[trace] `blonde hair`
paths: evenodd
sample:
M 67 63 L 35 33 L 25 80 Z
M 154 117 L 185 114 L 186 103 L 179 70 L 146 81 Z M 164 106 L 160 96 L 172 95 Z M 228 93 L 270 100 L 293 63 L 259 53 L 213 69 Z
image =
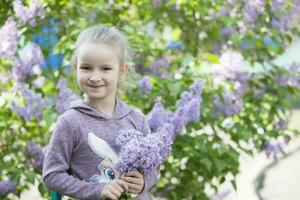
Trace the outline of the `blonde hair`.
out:
M 114 27 L 99 26 L 95 26 L 86 29 L 81 32 L 77 39 L 74 52 L 71 61 L 71 65 L 73 70 L 77 71 L 77 62 L 78 50 L 80 46 L 86 42 L 101 42 L 115 46 L 119 48 L 120 50 L 119 66 L 121 67 L 126 64 L 128 65 L 128 72 L 124 79 L 121 80 L 118 84 L 118 88 L 121 92 L 130 93 L 130 82 L 136 82 L 137 75 L 134 69 L 132 61 L 133 51 L 130 46 L 125 36 L 119 31 Z M 120 92 L 118 89 L 118 93 Z

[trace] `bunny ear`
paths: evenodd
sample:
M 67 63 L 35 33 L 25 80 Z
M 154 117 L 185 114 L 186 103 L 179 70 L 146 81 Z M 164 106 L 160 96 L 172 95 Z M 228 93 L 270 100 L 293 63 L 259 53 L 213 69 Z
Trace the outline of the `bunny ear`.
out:
M 90 132 L 89 131 L 88 137 L 88 141 L 89 145 L 94 152 L 99 156 L 105 159 L 111 160 L 115 165 L 118 162 L 119 158 L 118 156 L 110 146 L 107 142 L 100 138 L 95 135 L 94 133 Z

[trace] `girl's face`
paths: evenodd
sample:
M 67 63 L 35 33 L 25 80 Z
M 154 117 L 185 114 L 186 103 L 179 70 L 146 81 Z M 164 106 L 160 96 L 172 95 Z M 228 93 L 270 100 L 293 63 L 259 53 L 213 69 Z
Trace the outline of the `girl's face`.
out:
M 77 81 L 79 87 L 88 97 L 89 101 L 94 101 L 106 99 L 114 100 L 117 88 L 117 84 L 120 79 L 125 73 L 124 66 L 122 66 L 120 70 L 119 59 L 119 49 L 109 44 L 101 43 L 86 42 L 79 47 L 78 52 L 76 71 Z

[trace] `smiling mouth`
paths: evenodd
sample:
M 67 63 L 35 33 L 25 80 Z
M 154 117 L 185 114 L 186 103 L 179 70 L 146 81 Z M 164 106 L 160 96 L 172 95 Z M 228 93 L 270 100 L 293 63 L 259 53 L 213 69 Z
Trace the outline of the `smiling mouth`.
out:
M 103 85 L 98 85 L 96 86 L 88 85 L 89 87 L 94 88 L 99 88 L 105 86 Z

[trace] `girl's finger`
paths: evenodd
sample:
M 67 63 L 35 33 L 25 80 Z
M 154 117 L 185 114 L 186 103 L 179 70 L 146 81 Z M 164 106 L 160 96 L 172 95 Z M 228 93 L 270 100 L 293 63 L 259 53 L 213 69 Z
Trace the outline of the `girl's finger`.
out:
M 128 186 L 124 180 L 118 179 L 120 180 L 116 180 L 119 185 L 123 188 L 125 192 L 128 192 Z
M 141 180 L 137 178 L 131 177 L 123 177 L 123 181 L 124 180 L 127 182 L 135 184 L 141 184 Z
M 117 189 L 116 188 L 112 188 L 111 191 L 111 193 L 115 196 L 117 197 L 115 198 L 119 198 L 120 197 L 122 192 L 121 192 Z
M 127 183 L 129 188 L 129 192 L 131 190 L 137 190 L 137 192 L 140 188 L 140 186 L 136 184 L 128 183 Z
M 113 188 L 120 192 L 121 194 L 124 190 L 122 186 L 117 183 L 119 182 L 114 181 L 113 184 Z
M 138 177 L 142 177 L 142 173 L 141 175 L 138 171 L 134 171 L 126 173 L 126 176 L 131 176 Z
M 108 199 L 115 200 L 119 199 L 118 198 L 118 197 L 111 193 L 108 193 L 107 195 Z

